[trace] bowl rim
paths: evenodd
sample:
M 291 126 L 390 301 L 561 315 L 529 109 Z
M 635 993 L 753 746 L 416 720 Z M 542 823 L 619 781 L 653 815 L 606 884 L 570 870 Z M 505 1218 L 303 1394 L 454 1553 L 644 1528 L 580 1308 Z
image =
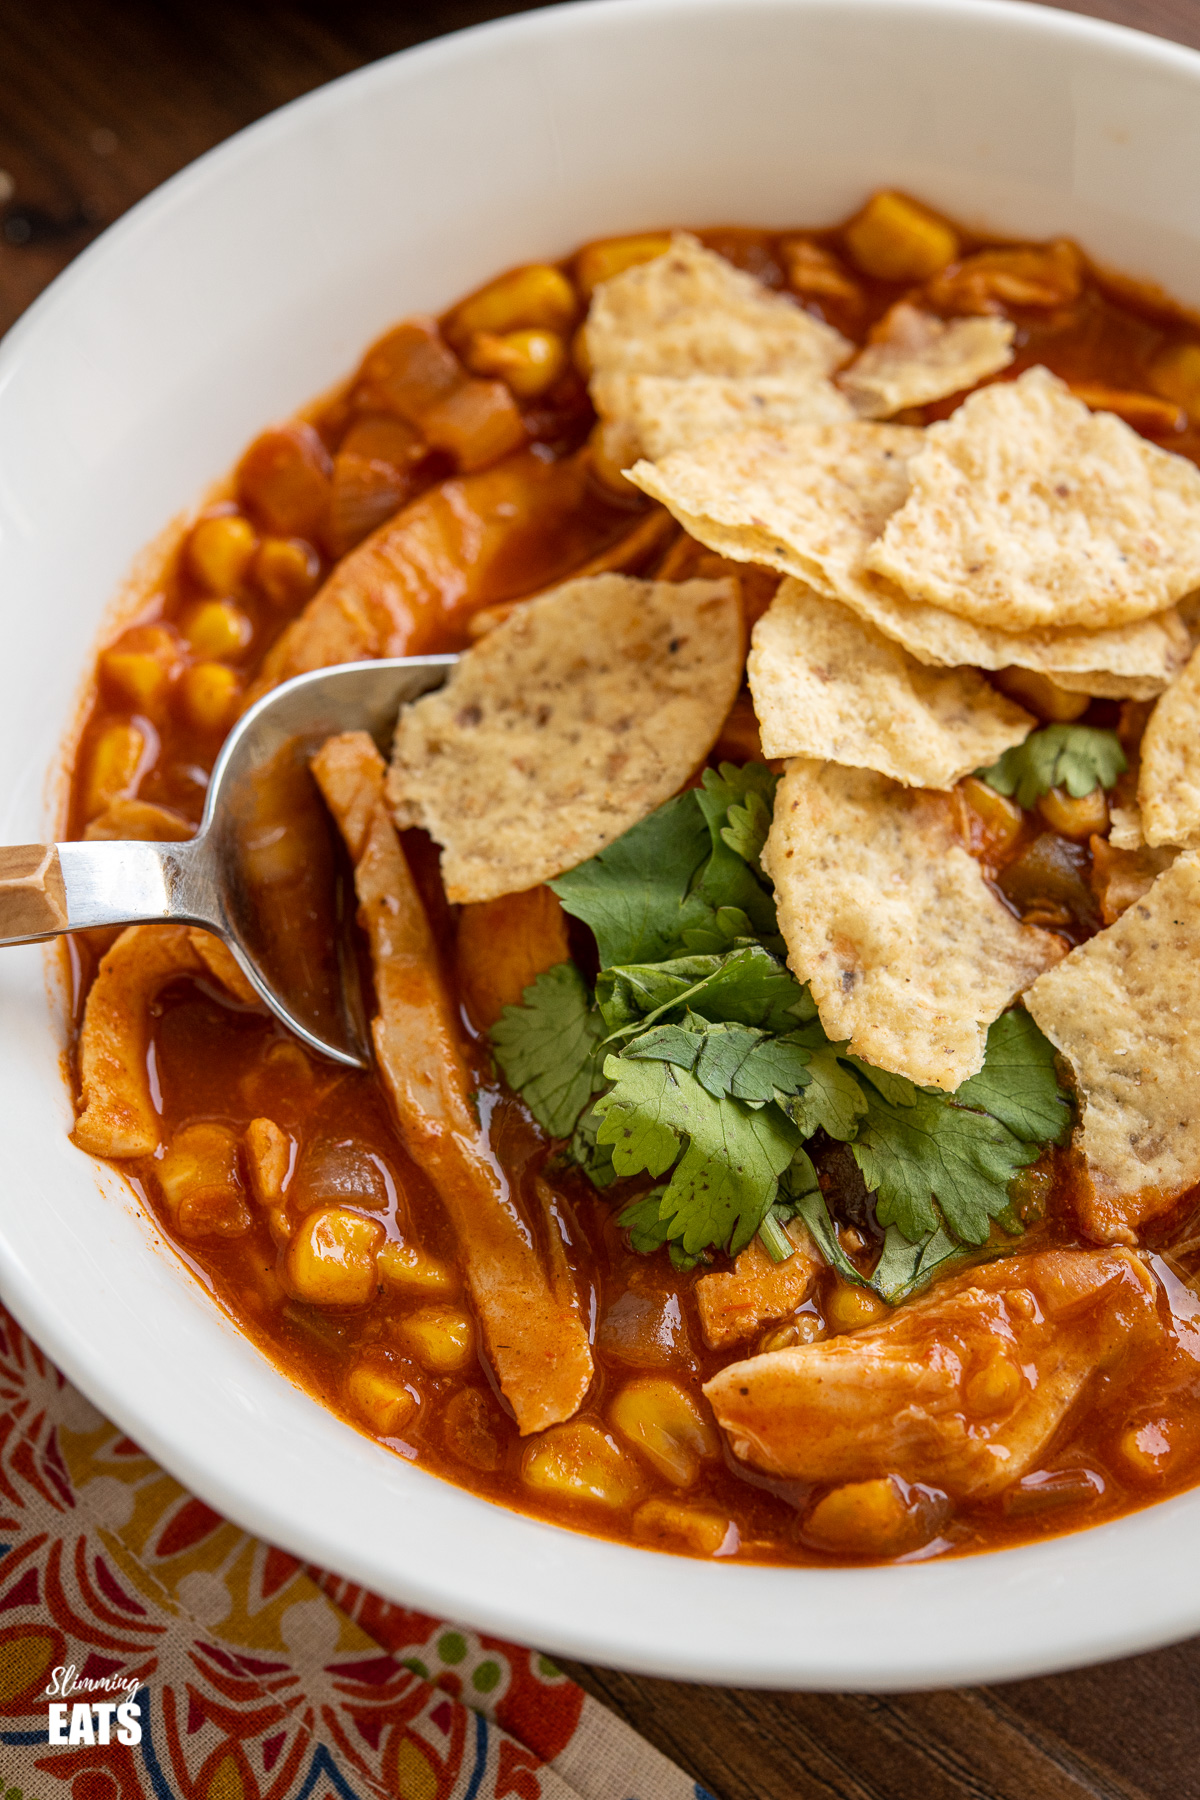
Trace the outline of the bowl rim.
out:
M 345 1533 L 297 1515 L 284 1494 L 254 1485 L 228 1459 L 214 1464 L 196 1444 L 185 1408 L 170 1416 L 146 1413 L 114 1370 L 91 1361 L 92 1346 L 0 1234 L 0 1292 L 13 1314 L 75 1385 L 192 1491 L 256 1535 L 437 1617 L 460 1618 L 487 1632 L 559 1653 L 656 1675 L 769 1687 L 882 1691 L 1010 1679 L 1127 1655 L 1179 1638 L 1200 1628 L 1200 1586 L 1178 1579 L 1135 1621 L 1119 1611 L 1093 1621 L 1088 1637 L 1054 1623 L 1053 1608 L 1030 1606 L 1044 1634 L 1038 1643 L 941 1648 L 923 1643 L 874 1647 L 822 1661 L 811 1645 L 786 1638 L 758 1648 L 741 1639 L 735 1650 L 698 1632 L 688 1640 L 646 1613 L 627 1625 L 548 1612 L 536 1584 L 486 1579 L 483 1590 L 420 1557 L 397 1575 Z M 795 1606 L 857 1608 L 881 1595 L 888 1610 L 907 1610 L 918 1589 L 948 1591 L 954 1574 L 988 1565 L 1002 1587 L 1033 1596 L 1084 1590 L 1104 1563 L 1113 1569 L 1146 1552 L 1146 1517 L 1191 1511 L 1186 1493 L 1106 1524 L 1032 1544 L 948 1561 L 832 1569 L 716 1565 L 629 1547 L 551 1526 L 404 1466 L 406 1474 L 456 1497 L 444 1507 L 464 1522 L 483 1512 L 509 1521 L 512 1546 L 547 1567 L 588 1566 L 630 1589 L 655 1587 L 647 1559 L 682 1570 L 707 1609 L 727 1626 L 743 1595 L 758 1610 L 784 1585 Z M 30 306 L 0 342 L 0 378 L 93 277 L 157 229 L 158 222 L 259 148 L 283 144 L 292 133 L 352 105 L 356 96 L 411 79 L 429 80 L 505 40 L 559 39 L 603 14 L 604 28 L 619 32 L 628 20 L 734 12 L 740 0 L 570 0 L 563 4 L 492 20 L 380 59 L 301 96 L 223 141 L 148 194 L 72 262 Z M 1107 46 L 1136 61 L 1186 70 L 1200 93 L 1200 53 L 1120 25 L 1017 0 L 836 0 L 840 9 L 1000 22 L 1027 36 Z M 337 1429 L 329 1438 L 351 1467 L 379 1448 L 329 1413 Z M 768 0 L 773 11 L 828 11 L 832 0 Z M 321 1407 L 281 1375 L 278 1379 L 307 1405 Z M 1086 1550 L 1103 1537 L 1107 1550 L 1098 1560 Z M 99 1173 L 101 1191 L 122 1178 Z M 967 1572 L 961 1586 L 980 1587 Z

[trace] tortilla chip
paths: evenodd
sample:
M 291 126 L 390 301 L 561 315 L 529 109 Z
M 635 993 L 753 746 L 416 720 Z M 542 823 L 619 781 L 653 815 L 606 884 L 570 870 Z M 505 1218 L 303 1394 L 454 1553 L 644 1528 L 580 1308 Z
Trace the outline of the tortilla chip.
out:
M 1112 805 L 1110 809 L 1110 823 L 1108 842 L 1114 849 L 1136 851 L 1146 846 L 1140 809 L 1136 806 L 1127 806 Z
M 621 421 L 635 433 L 644 455 L 657 459 L 686 446 L 729 432 L 765 424 L 830 423 L 852 418 L 851 405 L 831 382 L 817 374 L 773 375 L 738 378 L 702 375 L 686 378 L 619 372 L 597 375 L 591 383 L 592 399 L 605 421 Z
M 948 420 L 929 426 L 921 453 L 911 463 L 912 494 L 865 557 L 867 566 L 895 582 L 906 594 L 971 620 L 1012 632 L 1039 628 L 1114 627 L 1161 612 L 1200 582 L 1200 471 L 1190 461 L 1146 442 L 1112 413 L 1093 413 L 1045 368 L 1034 367 L 1012 382 L 993 384 L 970 396 Z
M 995 670 L 1014 665 L 1052 675 L 1058 686 L 1100 697 L 1149 700 L 1162 693 L 1182 668 L 1190 652 L 1190 638 L 1176 611 L 1170 610 L 1143 621 L 1099 631 L 1037 631 L 1015 634 L 962 619 L 937 607 L 910 601 L 881 577 L 846 582 L 838 595 L 860 616 L 900 643 L 921 662 L 942 666 L 967 666 Z
M 591 367 L 596 375 L 618 371 L 677 377 L 698 376 L 827 375 L 851 354 L 853 347 L 840 333 L 805 312 L 790 299 L 774 293 L 687 233 L 678 233 L 665 255 L 627 270 L 599 286 L 594 293 L 586 327 L 586 345 Z
M 527 603 L 464 654 L 446 686 L 401 710 L 387 795 L 399 827 L 422 826 L 443 846 L 442 875 L 451 902 L 481 901 L 534 886 L 597 853 L 676 791 L 706 756 L 736 695 L 742 672 L 742 640 L 736 584 L 731 581 L 654 582 L 608 573 L 572 581 Z
M 1178 615 L 1169 610 L 1149 620 L 1101 631 L 1011 633 L 965 620 L 940 608 L 909 600 L 897 587 L 863 566 L 872 544 L 908 495 L 907 465 L 925 436 L 914 428 L 857 421 L 841 425 L 770 428 L 733 433 L 668 455 L 656 464 L 642 461 L 629 471 L 629 479 L 666 505 L 689 534 L 730 559 L 760 563 L 803 579 L 817 591 L 839 599 L 922 662 L 935 666 L 997 669 L 1014 665 L 1051 673 L 1059 684 L 1109 698 L 1152 698 L 1166 687 L 1190 654 L 1190 638 Z
M 861 418 L 884 419 L 907 407 L 923 405 L 970 388 L 1012 363 L 1015 325 L 998 317 L 940 319 L 903 301 L 892 308 L 886 319 L 887 336 L 870 343 L 839 377 L 839 384 Z
M 924 434 L 915 428 L 854 420 L 839 424 L 763 428 L 732 433 L 671 454 L 656 464 L 638 462 L 627 478 L 667 506 L 692 535 L 734 559 L 765 562 L 847 601 L 862 578 L 860 572 L 865 551 L 909 494 L 907 464 L 921 447 Z
M 877 773 L 798 758 L 789 764 L 777 792 L 773 824 L 761 859 L 776 888 L 780 925 L 795 974 L 810 983 L 825 1031 L 873 1064 L 950 1092 L 982 1067 L 988 1026 L 1025 987 L 1064 954 L 1061 940 L 1036 928 L 1020 925 L 989 889 L 979 865 L 959 843 L 947 800 L 905 789 Z
M 1040 1027 L 1071 1063 L 1081 1097 L 1081 1121 L 1076 1138 L 1093 1190 L 1086 1213 L 1090 1230 L 1111 1240 L 1133 1241 L 1133 1225 L 1165 1207 L 1200 1179 L 1200 882 L 1200 856 L 1193 851 L 1182 855 L 1117 922 L 1078 948 L 1028 990 L 1026 1004 Z
M 755 627 L 747 672 L 767 758 L 806 756 L 877 771 L 909 786 L 945 789 L 978 767 L 991 765 L 1009 747 L 1021 742 L 1037 722 L 972 670 L 931 671 L 839 602 L 822 597 L 794 578 L 785 580 L 771 606 Z
M 1150 846 L 1173 845 L 1194 848 L 1200 846 L 1200 652 L 1195 653 L 1180 677 L 1159 700 L 1152 712 L 1141 741 L 1137 794 L 1145 840 Z

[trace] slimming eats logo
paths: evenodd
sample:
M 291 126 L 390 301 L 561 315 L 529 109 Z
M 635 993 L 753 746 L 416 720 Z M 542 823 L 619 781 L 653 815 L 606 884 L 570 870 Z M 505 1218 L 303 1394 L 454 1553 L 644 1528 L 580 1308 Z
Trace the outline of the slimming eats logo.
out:
M 45 1693 L 50 1700 L 48 1724 L 48 1744 L 86 1746 L 118 1744 L 133 1746 L 142 1742 L 141 1707 L 134 1699 L 140 1684 L 138 1679 L 117 1674 L 99 1677 L 81 1677 L 74 1664 L 54 1668 Z M 79 1693 L 98 1693 L 105 1697 L 97 1699 L 77 1699 Z

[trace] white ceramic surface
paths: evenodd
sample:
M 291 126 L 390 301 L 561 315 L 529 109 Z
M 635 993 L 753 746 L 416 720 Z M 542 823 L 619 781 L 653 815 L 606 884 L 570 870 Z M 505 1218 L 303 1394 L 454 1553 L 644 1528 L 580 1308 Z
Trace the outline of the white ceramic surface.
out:
M 411 309 L 435 310 L 497 269 L 609 232 L 676 222 L 832 222 L 882 182 L 908 188 L 962 218 L 1018 235 L 1073 234 L 1102 259 L 1200 303 L 1200 56 L 1146 38 L 1032 6 L 952 0 L 597 0 L 526 15 L 421 48 L 337 82 L 241 134 L 161 188 L 77 261 L 0 346 L 0 842 L 31 841 L 53 830 L 59 787 L 48 781 L 105 606 L 140 546 L 230 463 L 256 430 L 334 381 L 380 328 Z M 48 1003 L 40 951 L 0 956 L 0 1291 L 23 1323 L 92 1399 L 197 1492 L 254 1531 L 407 1603 L 551 1650 L 664 1674 L 755 1685 L 878 1689 L 1006 1678 L 1138 1650 L 1200 1629 L 1200 1491 L 1092 1531 L 1001 1554 L 885 1569 L 783 1570 L 709 1564 L 619 1547 L 496 1509 L 407 1465 L 349 1429 L 277 1374 L 217 1311 L 116 1180 L 73 1149 L 60 1069 L 61 1021 Z

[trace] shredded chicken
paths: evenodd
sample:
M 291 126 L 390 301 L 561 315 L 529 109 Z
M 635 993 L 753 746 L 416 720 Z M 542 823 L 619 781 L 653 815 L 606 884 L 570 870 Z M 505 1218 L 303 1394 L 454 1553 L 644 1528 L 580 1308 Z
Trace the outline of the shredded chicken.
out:
M 706 1344 L 713 1350 L 749 1337 L 761 1325 L 784 1317 L 806 1301 L 822 1264 L 804 1226 L 794 1222 L 784 1227 L 796 1247 L 795 1253 L 782 1263 L 774 1264 L 757 1237 L 737 1256 L 732 1270 L 703 1275 L 697 1281 L 694 1289 Z
M 550 584 L 588 556 L 592 543 L 579 537 L 578 511 L 587 478 L 587 463 L 581 456 L 550 464 L 525 451 L 479 473 L 451 479 L 428 490 L 341 560 L 328 580 L 269 651 L 247 703 L 280 682 L 302 672 L 347 661 L 413 654 L 430 648 L 451 619 L 465 620 L 480 607 L 512 596 L 511 572 L 524 567 L 536 587 Z
M 313 760 L 313 771 L 354 861 L 360 921 L 369 934 L 378 1007 L 372 1033 L 378 1062 L 406 1147 L 434 1182 L 458 1237 L 490 1360 L 523 1434 L 539 1431 L 574 1414 L 591 1382 L 593 1361 L 565 1264 L 548 1271 L 515 1207 L 470 1101 L 471 1084 L 439 973 L 436 946 L 384 799 L 385 764 L 366 733 L 349 733 L 329 740 Z
M 1138 1258 L 1120 1250 L 1046 1250 L 977 1267 L 900 1310 L 886 1322 L 811 1345 L 771 1352 L 724 1368 L 704 1389 L 738 1459 L 770 1474 L 815 1482 L 854 1482 L 891 1475 L 935 1485 L 957 1499 L 988 1497 L 1024 1476 L 1096 1374 L 1137 1361 L 1135 1350 L 1159 1347 L 1166 1334 L 1158 1318 L 1156 1286 Z
M 183 976 L 213 976 L 239 1001 L 252 1004 L 257 998 L 226 947 L 212 935 L 186 926 L 136 925 L 124 930 L 103 958 L 88 996 L 79 1043 L 79 1063 L 83 1105 L 72 1135 L 77 1147 L 95 1156 L 122 1158 L 154 1154 L 161 1141 L 160 1119 L 151 1092 L 147 1060 L 150 1003 L 168 981 Z

